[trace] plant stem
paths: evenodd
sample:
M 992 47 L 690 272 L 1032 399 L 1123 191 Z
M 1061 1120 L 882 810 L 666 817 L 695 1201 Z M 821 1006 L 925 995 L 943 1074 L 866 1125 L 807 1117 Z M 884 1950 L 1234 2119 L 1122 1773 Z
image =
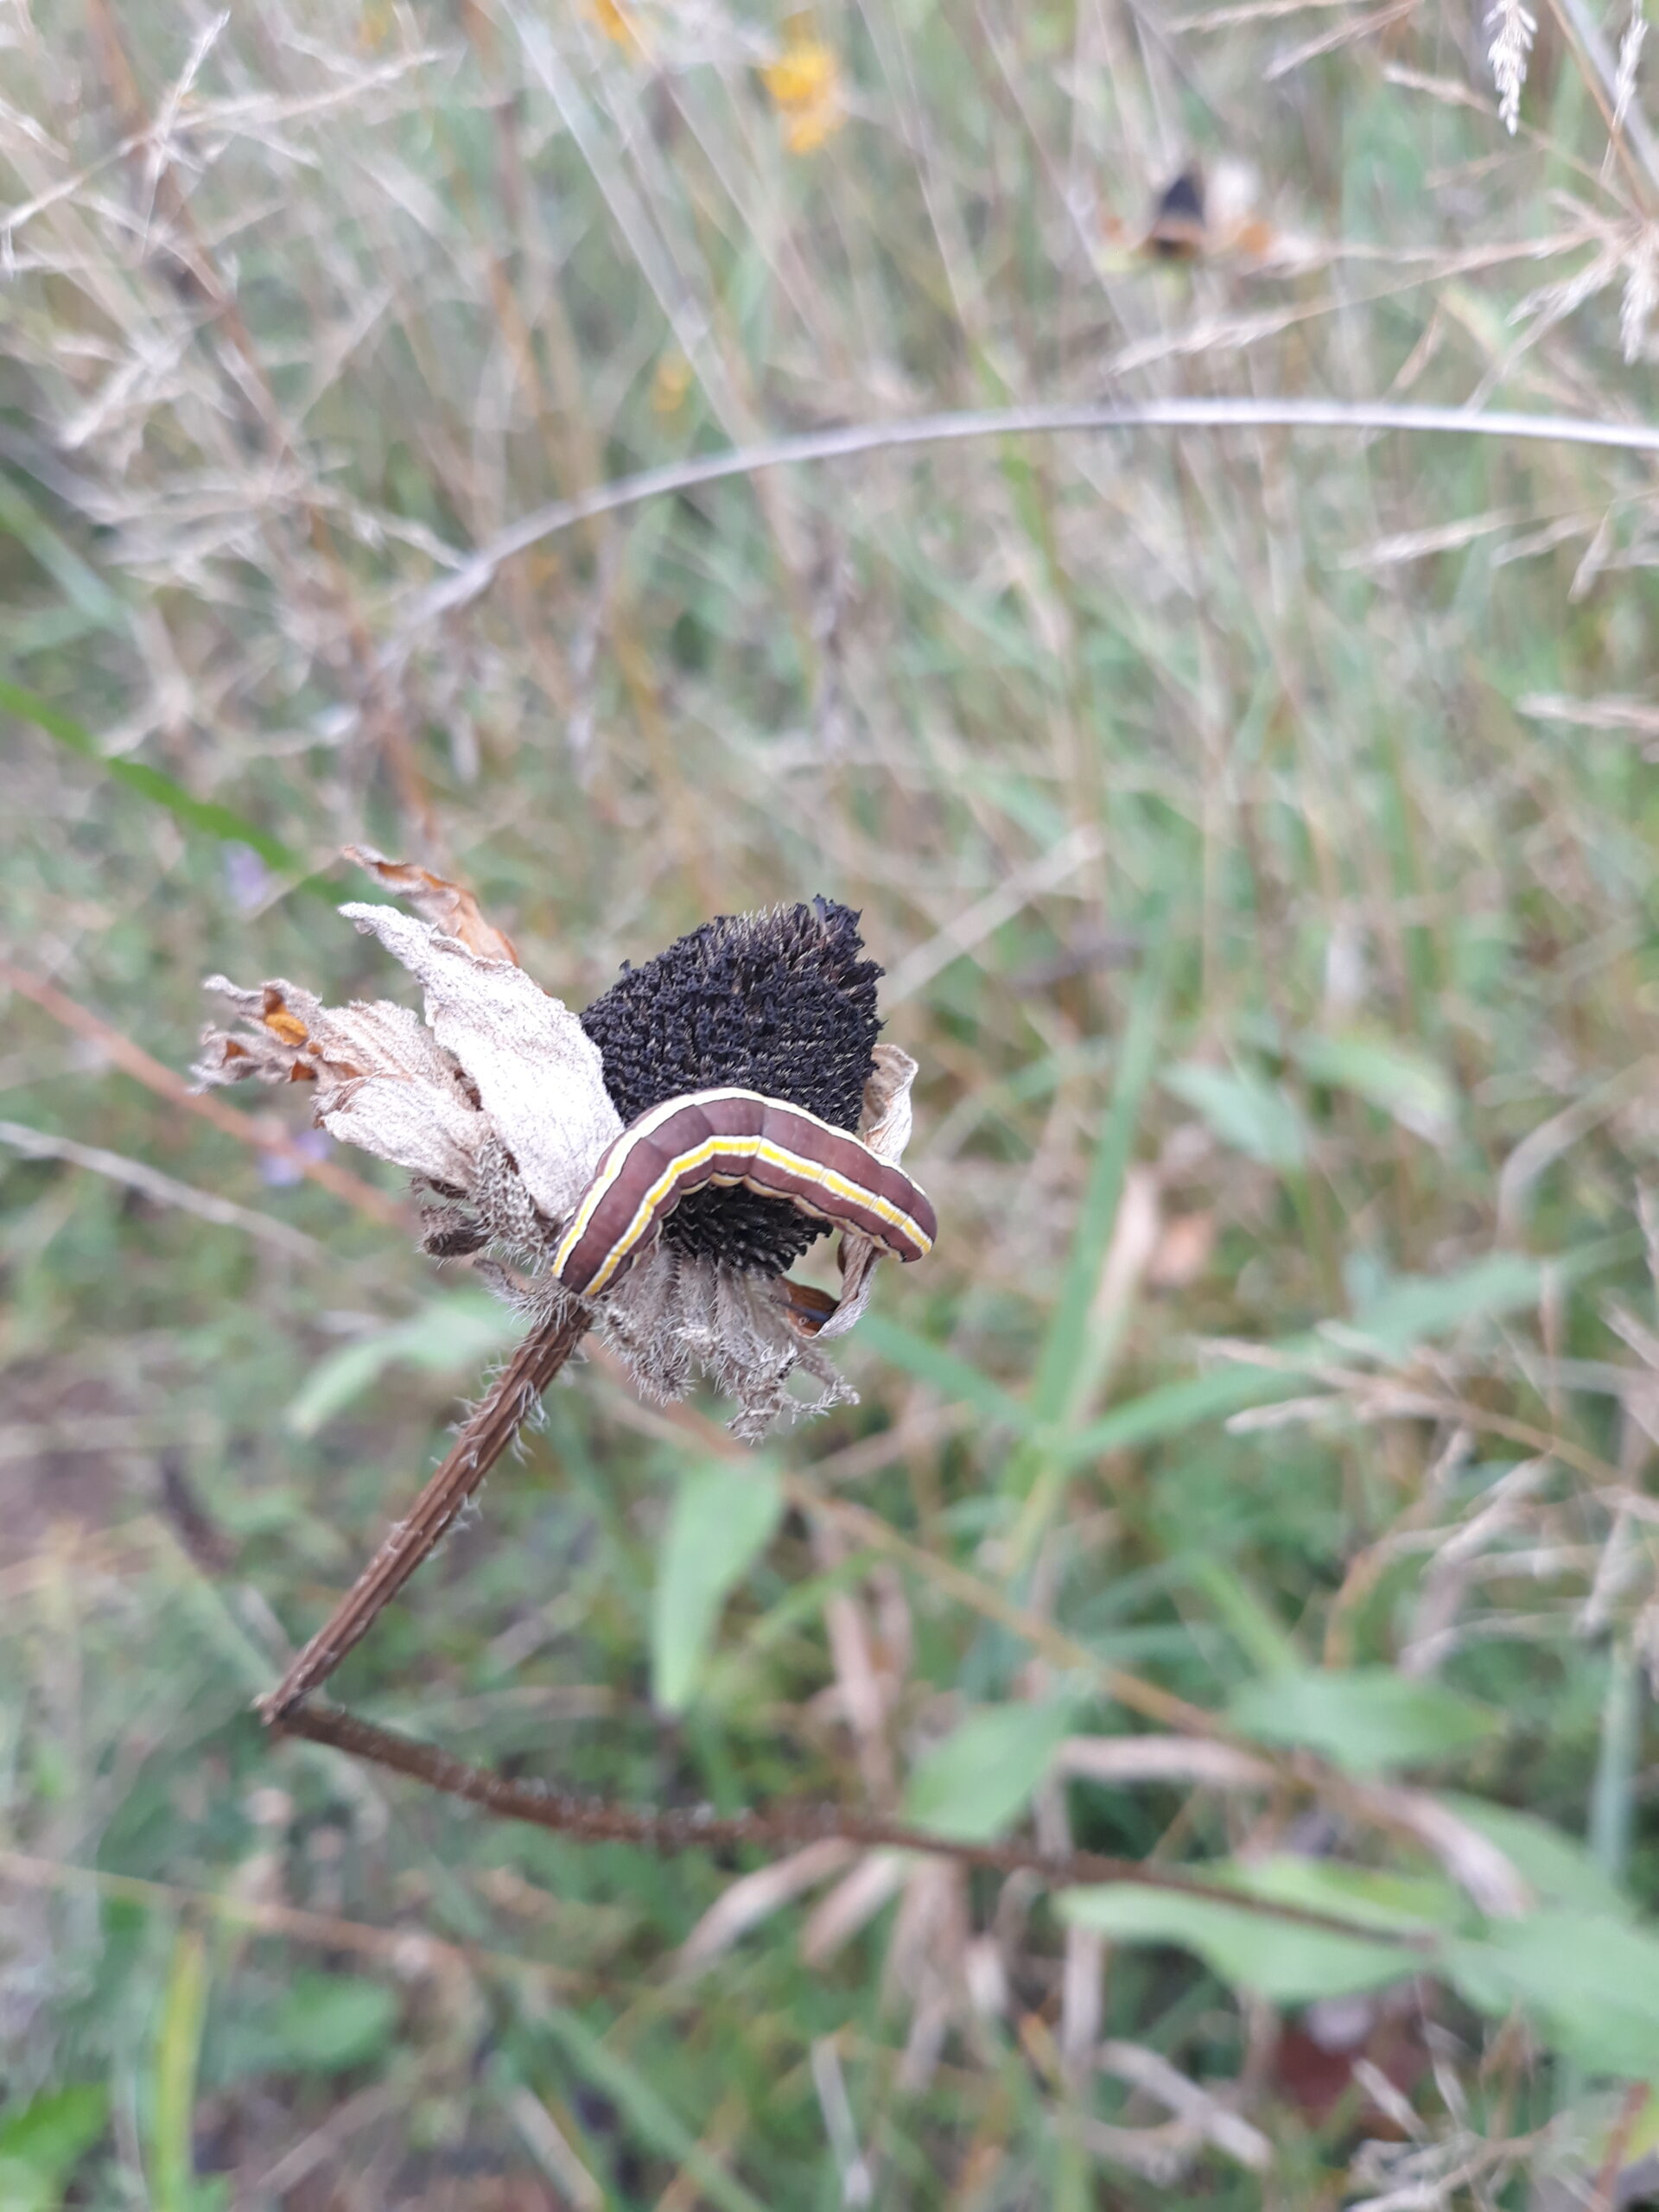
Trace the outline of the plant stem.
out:
M 586 1313 L 572 1301 L 530 1331 L 463 1427 L 451 1450 L 420 1494 L 407 1518 L 395 1524 L 369 1564 L 257 1709 L 269 1726 L 288 1722 L 301 1701 L 321 1686 L 426 1559 L 512 1441 L 587 1330 Z
M 776 467 L 849 459 L 868 453 L 988 438 L 1141 429 L 1300 429 L 1365 435 L 1383 431 L 1559 442 L 1640 452 L 1659 452 L 1659 425 L 1575 416 L 1364 401 L 1219 396 L 1131 403 L 1074 404 L 954 412 L 862 423 L 792 436 L 666 464 L 550 504 L 511 524 L 469 556 L 458 556 L 454 570 L 415 595 L 378 660 L 382 671 L 397 670 L 443 615 L 467 604 L 488 588 L 500 566 L 542 541 L 595 517 L 711 483 Z
M 931 1833 L 883 1816 L 849 1812 L 832 1805 L 808 1805 L 720 1816 L 703 1806 L 662 1809 L 628 1807 L 469 1766 L 437 1749 L 336 1707 L 309 1702 L 271 1718 L 276 1729 L 391 1770 L 502 1817 L 519 1820 L 583 1840 L 632 1842 L 662 1852 L 750 1846 L 791 1850 L 833 1838 L 865 1848 L 912 1851 L 1004 1874 L 1033 1872 L 1052 1887 L 1106 1883 L 1125 1884 L 1197 1897 L 1366 1942 L 1397 1943 L 1408 1952 L 1422 1948 L 1427 1940 L 1354 1922 L 1125 1859 L 1085 1852 L 1052 1853 L 1021 1841 L 974 1841 Z

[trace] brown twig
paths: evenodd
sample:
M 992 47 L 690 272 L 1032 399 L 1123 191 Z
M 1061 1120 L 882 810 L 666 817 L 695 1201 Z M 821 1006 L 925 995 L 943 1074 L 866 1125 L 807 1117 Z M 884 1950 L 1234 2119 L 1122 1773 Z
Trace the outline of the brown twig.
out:
M 1052 1888 L 1114 1882 L 1190 1897 L 1353 1940 L 1394 1944 L 1407 1953 L 1427 1949 L 1431 1939 L 1366 1925 L 1127 1859 L 1085 1852 L 1052 1853 L 1022 1841 L 976 1841 L 938 1835 L 883 1816 L 854 1813 L 832 1805 L 806 1805 L 721 1816 L 701 1807 L 664 1809 L 628 1807 L 470 1766 L 437 1749 L 334 1706 L 309 1703 L 290 1711 L 274 1721 L 279 1730 L 398 1773 L 494 1814 L 592 1841 L 633 1842 L 664 1853 L 747 1846 L 788 1850 L 832 1839 L 865 1848 L 912 1851 L 1002 1874 L 1033 1872 Z
M 329 1160 L 315 1160 L 283 1131 L 263 1129 L 253 1119 L 213 1096 L 194 1092 L 182 1077 L 48 980 L 0 958 L 0 984 L 32 1001 L 62 1026 L 93 1042 L 112 1062 L 157 1095 L 194 1114 L 243 1142 L 282 1160 L 363 1214 L 387 1224 L 407 1229 L 409 1218 L 404 1208 L 397 1201 Z
M 463 1427 L 452 1449 L 419 1495 L 407 1518 L 395 1524 L 374 1557 L 258 1709 L 269 1725 L 292 1725 L 296 1707 L 325 1681 L 429 1554 L 517 1435 L 587 1329 L 583 1311 L 571 1303 L 528 1333 Z

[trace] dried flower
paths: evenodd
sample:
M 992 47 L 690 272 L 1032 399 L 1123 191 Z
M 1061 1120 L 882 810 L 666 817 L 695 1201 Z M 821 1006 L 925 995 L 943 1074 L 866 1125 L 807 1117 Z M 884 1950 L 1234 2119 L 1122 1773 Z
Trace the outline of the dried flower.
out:
M 846 119 L 839 61 L 833 49 L 813 34 L 809 18 L 803 16 L 790 23 L 783 54 L 760 71 L 761 80 L 772 99 L 787 120 L 785 143 L 790 151 L 802 156 L 816 150 L 840 129 Z
M 382 944 L 422 983 L 426 1018 L 385 1001 L 335 1009 L 282 979 L 244 990 L 216 976 L 207 986 L 233 1001 L 240 1027 L 206 1031 L 195 1075 L 201 1084 L 312 1082 L 317 1125 L 410 1172 L 421 1202 L 423 1249 L 439 1258 L 487 1252 L 480 1267 L 518 1306 L 540 1319 L 571 1295 L 547 1272 L 564 1228 L 606 1147 L 639 1115 L 684 1094 L 724 1085 L 761 1093 L 855 1135 L 883 1161 L 897 1164 L 908 1137 L 913 1061 L 877 1039 L 876 966 L 864 957 L 854 913 L 826 900 L 712 920 L 620 979 L 579 1016 L 536 985 L 467 893 L 423 871 L 354 852 L 380 881 L 412 899 L 422 919 L 380 905 L 347 904 L 341 912 Z M 852 1397 L 819 1346 L 850 1328 L 867 1304 L 880 1248 L 851 1229 L 842 1234 L 840 1300 L 787 1281 L 786 1269 L 827 1227 L 783 1199 L 742 1188 L 708 1187 L 683 1198 L 632 1271 L 592 1303 L 592 1319 L 651 1397 L 675 1398 L 701 1370 L 739 1400 L 738 1434 L 758 1437 L 782 1412 L 820 1409 Z M 790 1398 L 787 1384 L 798 1368 L 821 1386 L 810 1408 Z

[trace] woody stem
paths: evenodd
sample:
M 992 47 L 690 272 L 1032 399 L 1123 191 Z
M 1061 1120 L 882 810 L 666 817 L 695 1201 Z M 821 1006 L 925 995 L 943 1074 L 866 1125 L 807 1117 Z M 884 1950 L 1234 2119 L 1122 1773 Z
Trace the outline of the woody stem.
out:
M 280 1726 L 330 1675 L 435 1548 L 518 1433 L 586 1331 L 586 1314 L 572 1301 L 531 1330 L 461 1429 L 452 1448 L 420 1494 L 406 1518 L 394 1525 L 370 1563 L 257 1708 L 269 1726 Z
M 855 1849 L 906 1850 L 1004 1874 L 1029 1872 L 1052 1888 L 1113 1882 L 1207 1900 L 1227 1909 L 1368 1942 L 1397 1944 L 1407 1953 L 1427 1947 L 1428 1937 L 1357 1923 L 1339 1915 L 1259 1897 L 1182 1872 L 1085 1851 L 1051 1853 L 1019 1840 L 968 1840 L 935 1834 L 880 1815 L 861 1814 L 830 1805 L 792 1805 L 718 1816 L 709 1807 L 634 1808 L 467 1765 L 431 1745 L 321 1701 L 292 1710 L 275 1721 L 277 1729 L 410 1777 L 502 1818 L 521 1821 L 586 1840 L 633 1842 L 660 1852 L 754 1847 L 777 1853 L 836 1839 Z

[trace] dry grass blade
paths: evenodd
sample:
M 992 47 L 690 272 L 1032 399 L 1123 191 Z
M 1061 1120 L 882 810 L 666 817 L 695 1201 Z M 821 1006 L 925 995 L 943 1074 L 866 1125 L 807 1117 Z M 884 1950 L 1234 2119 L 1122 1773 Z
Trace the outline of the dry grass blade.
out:
M 1560 415 L 1364 402 L 1217 397 L 1102 405 L 1032 406 L 936 416 L 804 435 L 652 469 L 539 510 L 503 531 L 444 580 L 419 594 L 379 658 L 383 671 L 397 667 L 435 623 L 487 590 L 501 566 L 543 541 L 601 516 L 721 481 L 785 467 L 825 462 L 930 445 L 1022 436 L 1163 429 L 1199 430 L 1296 429 L 1361 435 L 1386 431 L 1564 443 L 1640 453 L 1659 453 L 1659 427 Z
M 1103 1692 L 1130 1710 L 1167 1727 L 1207 1738 L 1227 1732 L 1217 1716 L 1128 1671 L 1102 1662 L 1086 1645 L 1011 1599 L 980 1577 L 905 1537 L 874 1512 L 850 1501 L 828 1497 L 808 1478 L 787 1474 L 783 1478 L 785 1491 L 802 1510 L 836 1523 L 860 1541 L 900 1561 L 966 1606 L 1018 1634 L 1053 1666 L 1096 1682 Z
M 1522 695 L 1516 702 L 1518 712 L 1529 716 L 1597 730 L 1631 732 L 1659 741 L 1659 709 L 1644 698 L 1612 696 L 1577 699 L 1554 694 L 1530 693 Z
M 0 1880 L 35 1892 L 80 1891 L 169 1916 L 194 1913 L 232 1931 L 271 1937 L 359 1959 L 406 1976 L 455 1971 L 529 1975 L 556 1988 L 579 1991 L 586 1978 L 554 1966 L 474 1945 L 452 1942 L 423 1930 L 372 1925 L 340 1915 L 308 1910 L 276 1900 L 212 1891 L 181 1884 L 155 1882 L 107 1870 L 44 1859 L 12 1850 L 0 1850 Z
M 732 1883 L 692 1930 L 680 1951 L 677 1964 L 683 1972 L 699 1967 L 731 1948 L 745 1934 L 812 1887 L 844 1870 L 856 1853 L 857 1846 L 837 1837 L 809 1845 Z

